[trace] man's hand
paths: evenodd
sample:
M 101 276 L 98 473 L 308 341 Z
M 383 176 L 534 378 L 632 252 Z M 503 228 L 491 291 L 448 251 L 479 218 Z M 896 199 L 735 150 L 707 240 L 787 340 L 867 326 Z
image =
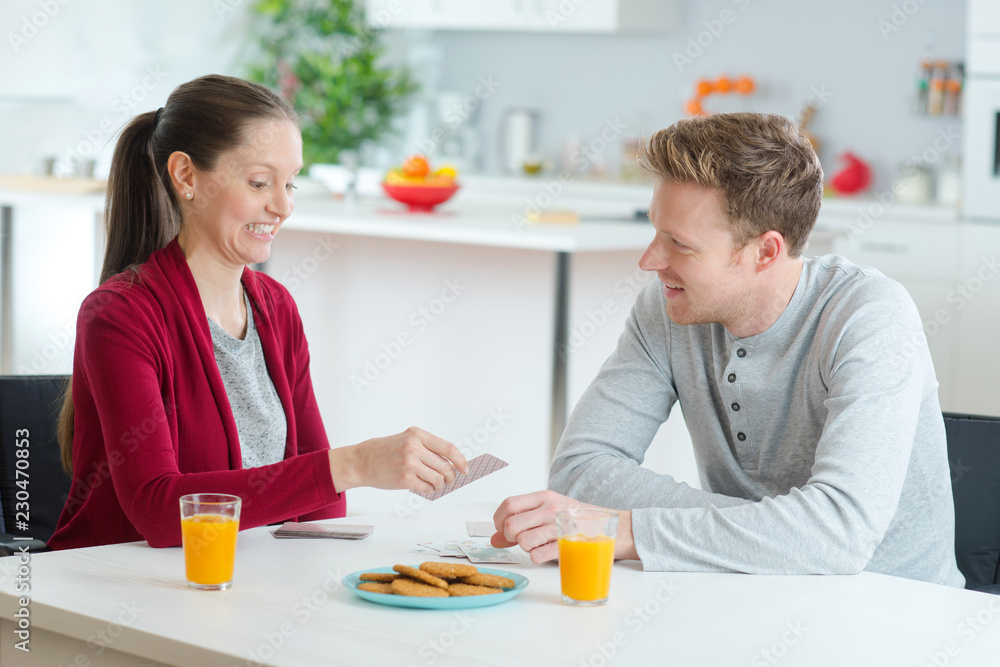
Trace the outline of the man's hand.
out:
M 506 548 L 516 544 L 529 554 L 534 564 L 558 559 L 558 533 L 555 513 L 573 508 L 606 509 L 580 502 L 547 490 L 508 498 L 499 506 L 494 516 L 494 522 L 497 532 L 490 538 L 493 547 Z M 627 511 L 618 511 L 619 517 L 615 548 L 615 559 L 638 559 L 632 536 L 631 513 Z
M 433 492 L 454 481 L 456 469 L 464 473 L 467 469 L 467 461 L 455 445 L 419 428 L 412 427 L 399 434 L 368 440 L 357 445 L 330 449 L 331 472 L 335 488 L 341 492 L 351 488 L 365 486 L 383 489 L 404 489 L 421 492 Z

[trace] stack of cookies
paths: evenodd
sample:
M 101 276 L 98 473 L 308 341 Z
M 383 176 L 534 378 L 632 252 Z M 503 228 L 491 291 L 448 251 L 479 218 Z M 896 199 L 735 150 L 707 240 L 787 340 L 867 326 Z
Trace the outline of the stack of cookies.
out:
M 395 565 L 392 573 L 364 573 L 360 575 L 359 590 L 387 594 L 422 597 L 457 597 L 500 593 L 515 586 L 515 582 L 510 578 L 478 572 L 475 566 L 458 563 L 426 562 L 416 568 L 404 565 Z

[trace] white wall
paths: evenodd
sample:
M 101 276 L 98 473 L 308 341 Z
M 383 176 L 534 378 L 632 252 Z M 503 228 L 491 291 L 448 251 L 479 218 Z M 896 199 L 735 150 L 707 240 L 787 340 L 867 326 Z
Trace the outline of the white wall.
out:
M 0 172 L 37 171 L 44 156 L 55 156 L 60 164 L 71 167 L 76 156 L 98 159 L 98 173 L 107 173 L 115 135 L 133 115 L 160 107 L 178 84 L 207 73 L 237 74 L 242 68 L 248 22 L 245 7 L 225 11 L 230 4 L 247 4 L 233 1 L 178 0 L 167 3 L 118 0 L 5 0 L 0 6 L 0 25 L 3 38 L 0 53 Z

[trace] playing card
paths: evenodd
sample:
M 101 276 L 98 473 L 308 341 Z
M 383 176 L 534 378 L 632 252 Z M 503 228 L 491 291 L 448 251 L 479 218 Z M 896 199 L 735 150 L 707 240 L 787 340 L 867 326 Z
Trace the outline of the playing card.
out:
M 468 546 L 472 546 L 475 544 L 470 541 L 463 541 L 446 545 L 439 554 L 444 557 L 458 557 L 463 558 L 467 555 L 463 552 L 463 547 Z
M 473 544 L 469 541 L 449 540 L 447 541 L 431 541 L 418 543 L 419 547 L 432 551 L 434 555 L 445 557 L 460 557 L 464 558 L 465 554 L 460 550 L 459 545 L 465 543 Z
M 286 522 L 280 527 L 272 531 L 272 535 L 277 538 L 320 538 L 349 539 L 353 540 L 367 538 L 374 530 L 374 526 L 364 525 L 330 524 L 306 524 L 295 522 Z
M 493 522 L 485 521 L 467 521 L 467 527 L 468 535 L 471 537 L 491 537 L 496 531 Z
M 437 550 L 433 550 L 425 547 L 415 547 L 415 548 L 408 550 L 407 553 L 410 553 L 426 555 L 436 557 L 440 556 L 440 554 Z
M 526 554 L 520 553 L 516 553 L 515 550 L 521 551 L 516 546 L 508 549 L 501 549 L 486 545 L 472 544 L 461 544 L 461 549 L 472 563 L 509 563 L 513 564 L 524 563 Z
M 506 467 L 509 463 L 489 454 L 483 454 L 468 462 L 468 472 L 464 474 L 458 473 L 454 481 L 440 490 L 429 493 L 413 492 L 417 495 L 433 501 L 487 475 Z

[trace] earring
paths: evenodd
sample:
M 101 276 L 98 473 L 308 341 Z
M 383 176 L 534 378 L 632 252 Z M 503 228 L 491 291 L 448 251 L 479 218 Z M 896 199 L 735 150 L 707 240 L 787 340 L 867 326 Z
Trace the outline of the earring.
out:
M 186 199 L 191 199 L 193 195 L 191 192 L 186 193 Z

